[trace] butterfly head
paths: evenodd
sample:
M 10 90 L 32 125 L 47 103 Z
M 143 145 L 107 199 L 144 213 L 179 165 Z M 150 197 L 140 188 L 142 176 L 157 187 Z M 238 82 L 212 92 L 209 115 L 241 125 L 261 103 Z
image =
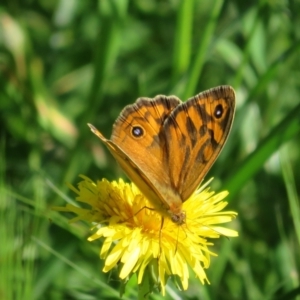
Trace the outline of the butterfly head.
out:
M 186 213 L 183 211 L 178 212 L 180 213 L 176 213 L 176 214 L 170 211 L 169 212 L 172 222 L 174 222 L 176 224 L 181 225 L 185 223 L 186 217 Z

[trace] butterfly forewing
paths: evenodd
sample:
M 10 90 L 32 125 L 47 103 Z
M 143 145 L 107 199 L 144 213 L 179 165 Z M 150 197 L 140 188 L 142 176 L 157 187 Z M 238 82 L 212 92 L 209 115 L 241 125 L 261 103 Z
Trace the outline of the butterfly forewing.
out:
M 165 152 L 165 144 L 166 146 L 165 136 L 161 134 L 162 126 L 165 120 L 169 115 L 181 102 L 177 97 L 156 96 L 154 99 L 143 98 L 139 98 L 135 104 L 127 106 L 121 113 L 114 125 L 110 142 L 115 149 L 119 149 L 116 153 L 112 153 L 119 163 L 127 175 L 139 188 L 157 207 L 158 202 L 169 208 L 169 202 L 165 199 L 169 197 L 179 205 L 181 200 L 178 194 L 175 190 L 170 189 L 170 178 L 165 172 L 167 166 L 167 162 Z
M 235 95 L 233 89 L 228 86 L 221 86 L 199 94 L 177 107 L 166 120 L 164 124 L 164 131 L 166 138 L 166 148 L 171 184 L 179 193 L 183 201 L 187 200 L 199 185 L 219 154 L 226 140 L 230 130 L 233 118 L 235 105 Z

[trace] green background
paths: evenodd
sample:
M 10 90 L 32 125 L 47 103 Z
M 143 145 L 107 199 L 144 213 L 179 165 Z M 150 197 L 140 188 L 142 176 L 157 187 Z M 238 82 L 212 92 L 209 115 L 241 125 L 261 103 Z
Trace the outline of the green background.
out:
M 181 293 L 170 280 L 165 299 L 293 299 L 300 294 L 299 274 L 300 266 L 300 213 L 299 204 L 300 156 L 300 0 L 255 1 L 185 0 L 154 1 L 146 0 L 56 0 L 7 1 L 0 4 L 0 270 L 0 299 L 118 299 L 120 286 L 117 273 L 102 274 L 103 263 L 99 258 L 100 241 L 89 243 L 86 239 L 91 233 L 88 226 L 82 222 L 67 224 L 71 215 L 53 212 L 50 207 L 75 200 L 75 194 L 68 189 L 67 182 L 77 185 L 79 174 L 84 174 L 95 180 L 105 177 L 112 180 L 124 175 L 100 141 L 90 131 L 86 124 L 90 122 L 99 128 L 106 136 L 110 135 L 113 122 L 123 107 L 141 96 L 153 97 L 157 94 L 176 95 L 184 100 L 206 89 L 223 84 L 229 84 L 235 88 L 237 97 L 237 111 L 229 141 L 206 178 L 216 177 L 212 185 L 216 191 L 229 190 L 229 209 L 239 212 L 238 218 L 227 226 L 239 231 L 239 238 L 220 238 L 211 249 L 220 256 L 212 258 L 211 266 L 207 272 L 211 285 L 202 286 L 191 272 L 189 290 Z M 137 295 L 136 281 L 133 277 L 127 286 L 123 299 L 135 299 Z M 160 293 L 154 293 L 148 298 L 161 299 Z

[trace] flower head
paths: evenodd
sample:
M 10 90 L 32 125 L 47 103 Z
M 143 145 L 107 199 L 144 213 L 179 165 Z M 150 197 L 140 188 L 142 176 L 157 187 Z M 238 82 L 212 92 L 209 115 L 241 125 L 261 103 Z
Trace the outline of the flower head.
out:
M 88 204 L 91 208 L 82 208 L 69 204 L 65 207 L 55 208 L 62 211 L 74 212 L 78 216 L 70 221 L 84 220 L 94 223 L 95 233 L 87 239 L 91 241 L 104 237 L 104 242 L 100 252 L 100 257 L 105 260 L 103 272 L 108 272 L 116 266 L 120 267 L 119 277 L 124 280 L 136 272 L 139 284 L 143 284 L 145 273 L 151 269 L 164 295 L 166 282 L 169 277 L 174 276 L 178 278 L 182 289 L 186 290 L 188 286 L 189 272 L 188 266 L 190 266 L 202 284 L 209 283 L 205 271 L 210 265 L 210 256 L 215 254 L 208 249 L 213 245 L 208 239 L 221 237 L 221 235 L 233 237 L 238 235 L 236 231 L 219 226 L 219 224 L 231 221 L 237 214 L 231 211 L 222 211 L 227 204 L 224 199 L 228 193 L 224 192 L 216 194 L 208 189 L 201 189 L 197 191 L 184 203 L 182 208 L 186 215 L 185 223 L 180 225 L 173 222 L 170 218 L 164 217 L 152 206 L 150 201 L 141 193 L 133 183 L 129 184 L 122 180 L 110 182 L 104 179 L 96 183 L 82 175 L 83 180 L 78 185 L 78 189 L 71 187 L 78 195 L 77 200 Z

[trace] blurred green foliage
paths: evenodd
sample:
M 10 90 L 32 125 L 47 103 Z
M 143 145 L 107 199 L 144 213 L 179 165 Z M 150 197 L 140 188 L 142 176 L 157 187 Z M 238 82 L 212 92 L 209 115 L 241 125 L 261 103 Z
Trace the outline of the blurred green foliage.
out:
M 208 274 L 211 285 L 203 286 L 191 275 L 189 291 L 179 292 L 170 281 L 166 299 L 293 299 L 300 294 L 299 274 L 300 266 L 300 211 L 299 206 L 300 154 L 300 4 L 299 0 L 284 1 L 158 0 L 106 0 L 90 1 L 68 0 L 15 0 L 0 4 L 0 253 L 0 299 L 118 299 L 120 283 L 115 273 L 108 275 L 101 272 L 103 264 L 98 257 L 100 241 L 88 243 L 85 238 L 91 234 L 84 223 L 67 224 L 70 217 L 50 211 L 53 205 L 62 205 L 76 196 L 67 189 L 66 182 L 75 184 L 79 181 L 78 174 L 84 174 L 95 180 L 103 178 L 116 179 L 123 174 L 101 143 L 90 131 L 86 123 L 93 123 L 108 137 L 113 123 L 122 108 L 140 96 L 152 97 L 158 94 L 175 94 L 184 100 L 201 91 L 222 84 L 232 85 L 237 91 L 237 112 L 230 138 L 208 177 L 215 176 L 214 189 L 219 190 L 230 189 L 230 208 L 240 213 L 233 226 L 240 232 L 240 238 L 216 241 L 213 249 L 220 255 L 213 259 Z M 127 285 L 124 300 L 137 298 L 137 283 L 133 277 Z M 152 294 L 150 299 L 162 299 L 159 294 Z

